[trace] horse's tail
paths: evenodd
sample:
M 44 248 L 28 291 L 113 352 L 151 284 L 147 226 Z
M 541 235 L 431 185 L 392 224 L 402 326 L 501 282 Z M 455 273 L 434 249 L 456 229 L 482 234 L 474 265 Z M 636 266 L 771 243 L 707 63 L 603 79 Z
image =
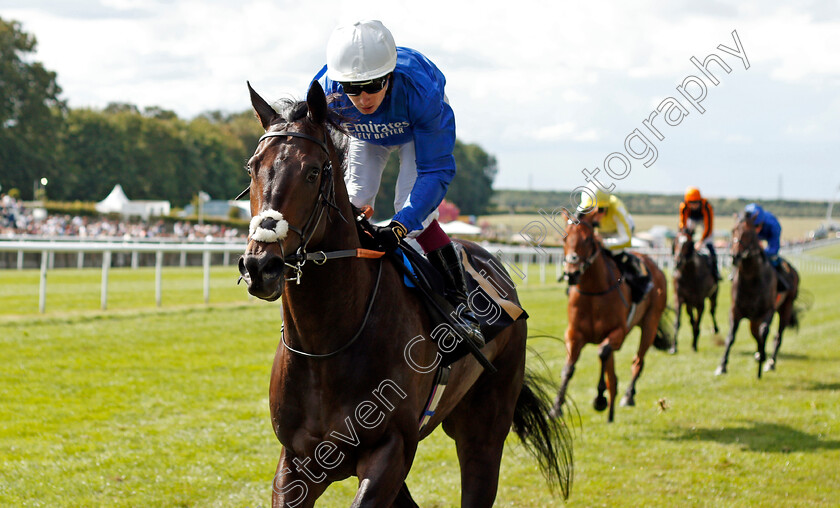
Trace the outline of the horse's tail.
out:
M 657 349 L 662 351 L 666 351 L 670 349 L 674 342 L 674 338 L 673 334 L 676 311 L 670 307 L 666 307 L 660 317 L 655 337 L 652 345 Z
M 803 291 L 800 287 L 794 301 L 789 326 L 797 330 L 799 329 L 803 315 L 813 306 L 814 300 L 814 295 L 809 291 Z
M 513 429 L 529 453 L 535 457 L 549 486 L 553 491 L 559 487 L 565 500 L 568 499 L 572 483 L 574 466 L 573 461 L 572 434 L 566 421 L 562 417 L 554 418 L 550 415 L 552 404 L 551 395 L 545 390 L 546 380 L 526 369 L 522 388 L 516 403 L 513 420 Z

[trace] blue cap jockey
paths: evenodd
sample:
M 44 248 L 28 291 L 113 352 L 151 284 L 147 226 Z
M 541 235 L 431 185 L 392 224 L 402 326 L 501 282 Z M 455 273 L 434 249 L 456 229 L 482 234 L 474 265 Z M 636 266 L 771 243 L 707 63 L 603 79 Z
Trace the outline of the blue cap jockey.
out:
M 775 268 L 781 263 L 778 255 L 780 244 L 781 227 L 776 217 L 770 212 L 765 210 L 759 205 L 755 203 L 750 203 L 745 207 L 744 212 L 752 217 L 754 223 L 758 228 L 758 238 L 767 241 L 767 245 L 765 252 Z

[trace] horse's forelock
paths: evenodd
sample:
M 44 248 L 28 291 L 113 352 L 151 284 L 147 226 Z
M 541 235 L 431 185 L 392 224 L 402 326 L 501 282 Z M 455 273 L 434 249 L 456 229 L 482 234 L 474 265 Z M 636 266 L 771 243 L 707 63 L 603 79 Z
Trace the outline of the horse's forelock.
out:
M 345 130 L 340 124 L 348 118 L 338 112 L 331 110 L 326 122 L 326 126 L 339 159 L 339 165 L 343 175 L 346 164 L 346 158 L 345 156 L 348 143 L 348 136 Z M 288 98 L 284 98 L 275 103 L 275 108 L 278 112 L 279 117 L 276 123 L 290 123 L 302 121 L 314 126 L 314 124 L 308 114 L 308 107 L 306 101 L 300 101 Z
M 296 100 L 289 98 L 284 98 L 279 100 L 273 105 L 279 116 L 279 117 L 275 123 L 281 122 L 286 123 L 295 122 L 305 117 L 307 112 L 307 106 L 305 102 Z

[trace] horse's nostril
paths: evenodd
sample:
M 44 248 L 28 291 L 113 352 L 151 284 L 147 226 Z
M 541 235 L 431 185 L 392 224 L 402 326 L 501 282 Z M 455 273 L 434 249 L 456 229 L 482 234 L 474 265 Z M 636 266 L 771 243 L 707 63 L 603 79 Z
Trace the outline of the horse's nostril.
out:
M 271 256 L 265 263 L 262 269 L 262 273 L 263 277 L 267 279 L 279 277 L 281 276 L 284 269 L 285 265 L 282 259 L 275 256 Z

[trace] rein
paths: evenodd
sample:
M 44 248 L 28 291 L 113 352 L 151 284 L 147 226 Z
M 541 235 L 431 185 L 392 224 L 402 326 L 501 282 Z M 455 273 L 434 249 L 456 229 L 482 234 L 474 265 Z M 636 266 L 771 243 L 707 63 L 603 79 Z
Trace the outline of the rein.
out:
M 594 262 L 599 255 L 606 257 L 606 249 L 596 242 L 594 235 L 588 238 L 589 242 L 593 247 L 593 253 L 587 258 L 581 264 L 577 272 L 581 278 L 584 273 Z M 571 285 L 570 283 L 569 289 L 574 288 L 579 294 L 587 296 L 602 296 L 610 293 L 619 288 L 622 282 L 623 278 L 619 276 L 616 280 L 615 283 L 605 290 L 601 291 L 584 291 L 579 288 L 577 284 Z M 608 272 L 608 277 L 612 278 L 614 275 L 612 268 L 609 263 L 605 261 Z M 594 231 L 594 227 L 590 224 L 585 222 L 578 223 L 585 225 Z M 627 303 L 622 293 L 619 293 L 626 307 Z
M 281 341 L 284 347 L 292 353 L 303 357 L 315 359 L 324 359 L 336 356 L 351 346 L 361 335 L 367 323 L 377 295 L 381 278 L 383 261 L 380 259 L 379 267 L 375 284 L 361 325 L 353 337 L 341 347 L 329 353 L 321 354 L 308 353 L 298 349 L 292 348 L 286 341 L 284 330 L 284 324 L 281 328 Z
M 583 295 L 592 296 L 599 296 L 607 294 L 617 289 L 621 285 L 622 281 L 622 277 L 618 277 L 615 283 L 607 289 L 602 291 L 594 292 L 584 291 L 580 289 L 577 285 L 573 286 L 575 290 L 579 293 Z M 592 261 L 593 263 L 595 258 L 599 254 L 604 254 L 604 249 L 599 249 L 586 261 L 591 261 L 589 264 L 590 266 Z M 606 263 L 610 278 L 614 275 L 611 267 L 609 263 Z M 583 271 L 581 271 L 582 276 Z M 623 300 L 623 294 L 622 297 Z

